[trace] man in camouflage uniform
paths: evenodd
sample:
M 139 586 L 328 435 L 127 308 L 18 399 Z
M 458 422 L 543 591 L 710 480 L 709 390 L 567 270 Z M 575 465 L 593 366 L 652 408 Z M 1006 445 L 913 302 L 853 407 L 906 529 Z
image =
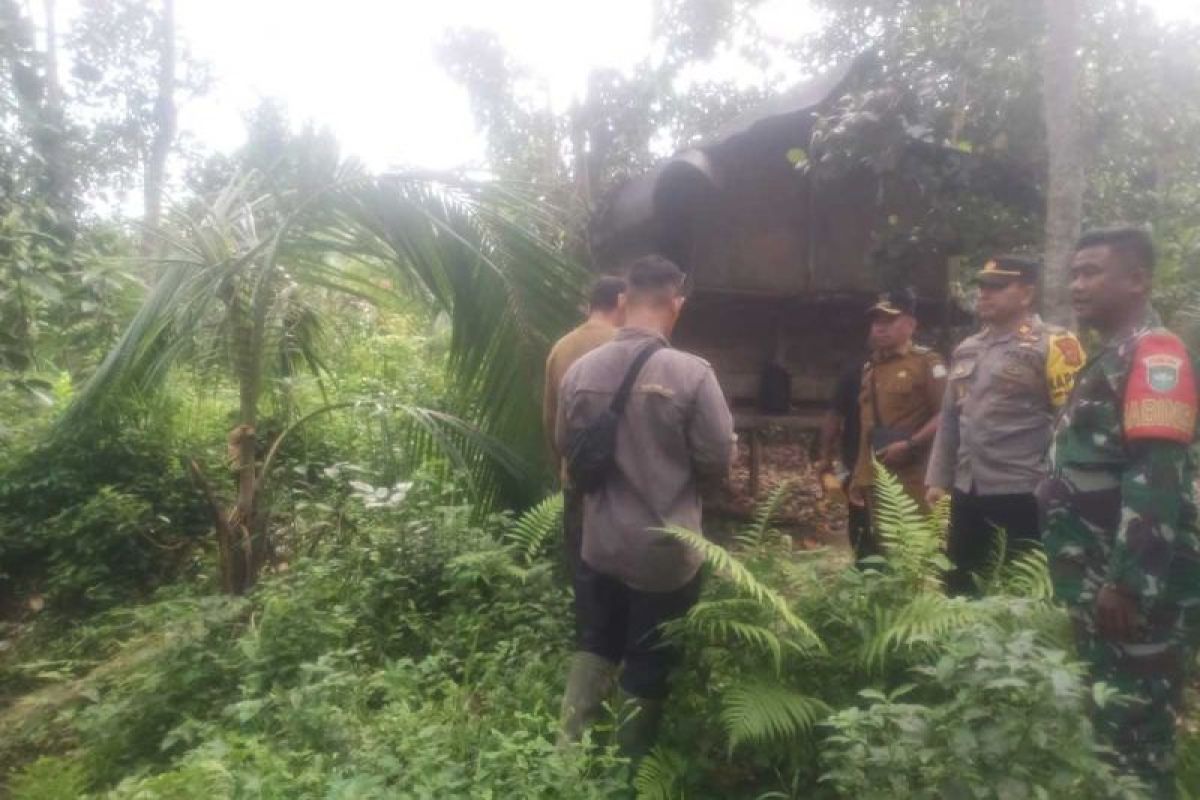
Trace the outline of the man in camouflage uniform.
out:
M 1155 797 L 1174 797 L 1173 758 L 1176 719 L 1180 712 L 1187 671 L 1193 659 L 1200 597 L 1200 547 L 1193 487 L 1195 464 L 1191 447 L 1195 434 L 1197 395 L 1194 365 L 1182 342 L 1164 328 L 1148 303 L 1154 259 L 1153 245 L 1144 231 L 1126 228 L 1091 232 L 1080 239 L 1071 269 L 1071 298 L 1079 321 L 1100 333 L 1101 345 L 1076 377 L 1076 385 L 1055 428 L 1050 474 L 1037 490 L 1043 518 L 1043 535 L 1056 595 L 1069 608 L 1079 656 L 1088 664 L 1092 679 L 1108 684 L 1131 699 L 1125 704 L 1103 703 L 1093 712 L 1099 738 L 1113 749 L 1117 764 L 1141 778 Z
M 1028 548 L 1040 546 L 1038 511 L 1034 491 L 1047 472 L 1046 457 L 1056 413 L 1068 398 L 1074 375 L 1083 364 L 1084 353 L 1076 337 L 1064 328 L 1045 323 L 1032 311 L 1040 272 L 1039 262 L 1014 256 L 998 256 L 987 261 L 975 278 L 979 290 L 976 309 L 983 330 L 965 339 L 953 352 L 949 378 L 927 474 L 927 502 L 932 506 L 948 493 L 952 497 L 947 553 L 953 567 L 947 577 L 947 590 L 955 595 L 976 592 L 976 578 L 994 559 L 998 529 L 1006 536 L 1004 554 L 1010 558 Z

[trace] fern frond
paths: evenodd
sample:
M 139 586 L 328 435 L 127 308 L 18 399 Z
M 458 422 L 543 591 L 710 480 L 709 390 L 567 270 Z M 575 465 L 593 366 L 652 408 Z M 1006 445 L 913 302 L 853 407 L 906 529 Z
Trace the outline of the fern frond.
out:
M 982 568 L 973 577 L 976 585 L 981 594 L 986 595 L 994 593 L 1001 588 L 1004 575 L 1005 566 L 1008 556 L 1008 544 L 1007 533 L 1002 527 L 992 524 L 987 532 L 989 539 L 988 556 Z
M 739 547 L 752 548 L 759 546 L 773 530 L 771 526 L 782 504 L 788 495 L 795 487 L 795 481 L 785 481 L 773 488 L 764 502 L 758 505 L 751 526 L 735 538 Z
M 1006 565 L 1002 573 L 1000 583 L 1006 595 L 1046 601 L 1053 599 L 1053 590 L 1048 565 L 1048 560 L 1043 550 L 1039 547 L 1034 547 L 1022 553 Z
M 874 496 L 875 504 L 873 519 L 884 545 L 889 567 L 906 580 L 919 587 L 940 588 L 944 571 L 944 534 L 935 518 L 925 515 L 916 502 L 905 490 L 894 474 L 876 460 L 874 476 Z
M 945 639 L 950 632 L 979 623 L 983 616 L 980 606 L 962 598 L 950 598 L 938 593 L 929 592 L 916 595 L 908 604 L 897 611 L 879 613 L 875 619 L 876 624 L 874 636 L 865 644 L 862 654 L 863 662 L 867 669 L 883 669 L 890 654 L 905 649 L 934 644 Z
M 810 626 L 794 613 L 784 597 L 758 580 L 742 563 L 722 547 L 707 540 L 701 535 L 677 526 L 662 529 L 668 534 L 698 551 L 715 570 L 723 574 L 738 589 L 774 612 L 788 628 L 810 640 L 814 647 L 824 649 L 820 639 Z
M 532 562 L 538 553 L 542 551 L 548 541 L 562 530 L 564 509 L 564 497 L 561 492 L 547 497 L 520 515 L 503 536 L 505 543 L 515 548 L 520 557 L 527 563 Z
M 732 687 L 723 697 L 721 717 L 729 742 L 730 755 L 741 744 L 793 743 L 809 733 L 817 722 L 830 711 L 820 700 L 796 693 L 777 685 L 752 684 Z
M 736 598 L 698 602 L 681 620 L 673 623 L 675 630 L 688 632 L 712 644 L 735 645 L 757 651 L 771 660 L 776 674 L 781 673 L 784 650 L 791 650 L 800 654 L 805 652 L 804 648 L 793 642 L 783 640 L 772 630 L 756 623 L 737 618 L 738 614 L 761 613 L 761 607 L 756 601 Z
M 633 784 L 638 800 L 682 800 L 684 793 L 679 784 L 686 773 L 687 763 L 681 755 L 657 745 L 642 760 L 634 777 Z

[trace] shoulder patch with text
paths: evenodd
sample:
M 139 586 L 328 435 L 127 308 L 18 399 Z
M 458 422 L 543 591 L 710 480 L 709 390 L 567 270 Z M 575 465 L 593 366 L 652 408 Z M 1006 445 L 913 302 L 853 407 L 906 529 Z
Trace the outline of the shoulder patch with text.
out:
M 1085 360 L 1085 353 L 1077 338 L 1071 333 L 1063 331 L 1050 336 L 1046 357 L 1046 378 L 1051 404 L 1055 408 L 1060 408 L 1065 404 L 1073 388 L 1075 377 Z
M 1143 335 L 1137 344 L 1124 397 L 1124 419 L 1125 435 L 1128 440 L 1164 440 L 1190 444 L 1194 437 L 1197 412 L 1197 389 L 1190 358 L 1182 341 L 1168 331 L 1156 331 Z
M 1077 368 L 1083 365 L 1084 361 L 1083 352 L 1080 344 L 1074 336 L 1069 335 L 1060 335 L 1053 338 L 1053 345 L 1060 353 L 1064 363 L 1068 366 Z

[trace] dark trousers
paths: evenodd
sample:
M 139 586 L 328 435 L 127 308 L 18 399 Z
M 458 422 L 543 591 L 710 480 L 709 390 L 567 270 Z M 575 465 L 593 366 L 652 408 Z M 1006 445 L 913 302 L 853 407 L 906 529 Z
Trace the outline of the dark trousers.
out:
M 1011 560 L 1022 552 L 1040 545 L 1037 501 L 1033 494 L 980 495 L 956 490 L 952 493 L 950 524 L 947 547 L 947 555 L 953 567 L 947 578 L 947 589 L 952 595 L 975 594 L 978 590 L 975 576 L 987 568 L 997 545 L 997 527 L 1007 537 L 1006 560 Z
M 859 506 L 847 501 L 847 521 L 848 537 L 857 563 L 867 557 L 879 554 L 880 550 L 873 537 L 871 525 L 871 514 L 869 508 L 865 505 Z M 848 497 L 851 476 L 847 475 L 841 482 L 843 494 Z
M 700 572 L 681 588 L 667 592 L 647 592 L 630 588 L 618 579 L 599 573 L 581 560 L 575 578 L 576 611 L 578 630 L 578 649 L 600 656 L 614 663 L 624 664 L 619 684 L 626 693 L 642 699 L 661 699 L 667 695 L 669 674 L 682 656 L 678 646 L 665 641 L 659 628 L 660 624 L 682 617 L 698 600 L 702 581 Z
M 871 526 L 871 513 L 866 505 L 859 506 L 848 502 L 847 520 L 849 540 L 857 561 L 879 553 L 879 548 L 873 537 Z

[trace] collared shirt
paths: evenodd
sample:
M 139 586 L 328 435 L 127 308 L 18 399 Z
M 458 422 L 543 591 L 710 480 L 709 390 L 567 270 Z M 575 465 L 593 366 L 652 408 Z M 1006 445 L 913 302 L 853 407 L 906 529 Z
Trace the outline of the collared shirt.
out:
M 864 367 L 859 405 L 861 425 L 859 449 L 854 472 L 853 485 L 865 489 L 873 484 L 873 464 L 870 444 L 878 409 L 878 422 L 884 427 L 915 433 L 938 413 L 947 374 L 942 358 L 934 350 L 910 344 L 899 352 L 874 354 Z M 913 462 L 897 471 L 899 479 L 913 492 L 919 487 L 925 472 L 925 455 L 919 452 Z
M 600 489 L 585 496 L 582 558 L 590 567 L 642 591 L 673 591 L 693 578 L 702 560 L 698 552 L 657 529 L 674 525 L 701 532 L 701 480 L 725 478 L 733 460 L 735 444 L 732 416 L 710 364 L 699 357 L 665 347 L 651 356 L 640 372 L 618 426 L 614 473 Z M 559 450 L 564 452 L 573 432 L 581 430 L 606 410 L 635 355 L 656 339 L 666 346 L 665 338 L 645 329 L 627 327 L 619 329 L 613 341 L 584 355 L 567 372 L 562 384 L 556 432 Z
M 549 352 L 546 362 L 542 414 L 543 428 L 551 451 L 556 458 L 561 458 L 561 452 L 556 447 L 554 441 L 554 428 L 557 420 L 559 392 L 563 377 L 570 366 L 586 353 L 612 340 L 617 329 L 604 321 L 588 319 L 559 339 Z
M 1045 474 L 1055 412 L 1066 401 L 1076 373 L 1084 363 L 1084 351 L 1073 334 L 1034 316 L 1011 332 L 999 333 L 987 329 L 964 340 L 954 353 L 925 484 L 983 495 L 1032 493 Z

